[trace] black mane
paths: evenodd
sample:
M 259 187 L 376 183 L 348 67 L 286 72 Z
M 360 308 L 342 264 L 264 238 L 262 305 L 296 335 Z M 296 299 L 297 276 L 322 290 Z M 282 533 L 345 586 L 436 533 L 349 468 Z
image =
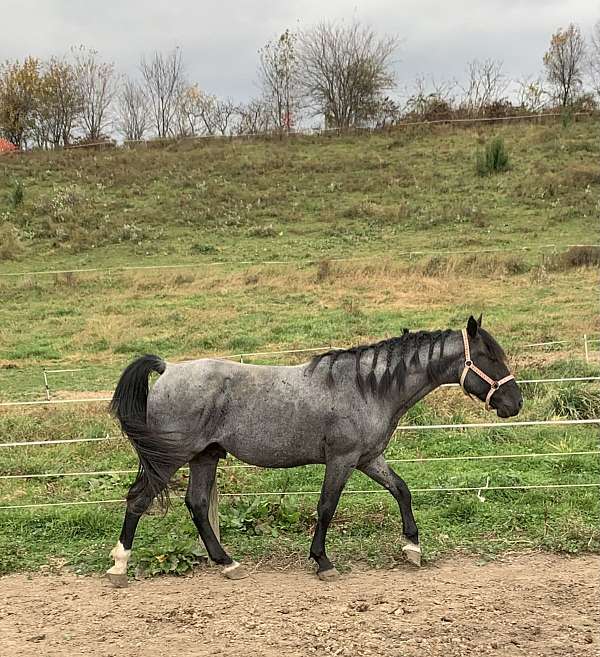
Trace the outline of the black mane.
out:
M 453 332 L 449 330 L 429 332 L 421 331 L 411 333 L 405 328 L 402 335 L 371 344 L 355 346 L 347 349 L 334 349 L 313 357 L 309 366 L 309 373 L 312 373 L 323 360 L 330 359 L 326 382 L 329 387 L 334 386 L 333 367 L 340 358 L 350 356 L 355 359 L 356 371 L 356 383 L 362 395 L 368 390 L 375 396 L 386 396 L 394 386 L 400 388 L 405 377 L 408 366 L 418 366 L 420 362 L 419 351 L 424 344 L 428 345 L 427 369 L 430 375 L 434 380 L 438 378 L 440 370 L 443 366 L 444 345 L 446 338 Z M 365 379 L 362 375 L 360 365 L 362 356 L 369 351 L 373 352 L 369 371 Z M 383 375 L 378 382 L 375 372 L 378 364 L 384 358 L 386 365 Z M 439 342 L 440 347 L 438 360 L 433 364 L 432 358 L 435 347 Z M 495 341 L 489 336 L 493 344 L 488 348 L 502 351 Z
M 480 327 L 478 330 L 478 335 L 482 338 L 483 342 L 486 347 L 491 358 L 498 361 L 502 362 L 506 362 L 506 355 L 503 349 L 489 333 Z

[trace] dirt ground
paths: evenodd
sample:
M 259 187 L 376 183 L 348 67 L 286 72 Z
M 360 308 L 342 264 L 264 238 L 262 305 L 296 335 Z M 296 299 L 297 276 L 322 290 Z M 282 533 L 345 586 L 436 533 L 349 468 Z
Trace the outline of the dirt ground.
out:
M 446 657 L 473 656 L 597 657 L 599 646 L 599 601 L 600 556 L 568 558 L 545 554 L 514 554 L 486 564 L 461 557 L 414 570 L 407 566 L 393 570 L 361 570 L 346 574 L 334 583 L 323 583 L 307 570 L 255 571 L 249 578 L 238 581 L 225 580 L 217 571 L 207 568 L 188 578 L 165 577 L 143 581 L 133 581 L 127 589 L 112 589 L 104 578 L 57 574 L 12 575 L 0 578 L 0 656 L 60 656 L 177 657 L 215 655 L 230 656 L 318 655 L 416 657 L 439 655 Z

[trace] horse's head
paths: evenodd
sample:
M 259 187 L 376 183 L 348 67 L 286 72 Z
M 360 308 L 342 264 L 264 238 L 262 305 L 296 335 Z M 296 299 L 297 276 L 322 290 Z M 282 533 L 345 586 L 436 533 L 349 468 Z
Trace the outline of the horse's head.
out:
M 460 378 L 460 383 L 465 393 L 475 397 L 485 402 L 487 408 L 496 410 L 498 417 L 505 418 L 516 416 L 522 408 L 523 398 L 521 391 L 508 368 L 504 351 L 497 342 L 488 332 L 481 328 L 481 315 L 478 321 L 471 316 L 468 321 L 466 329 L 462 331 L 465 353 L 465 360 Z

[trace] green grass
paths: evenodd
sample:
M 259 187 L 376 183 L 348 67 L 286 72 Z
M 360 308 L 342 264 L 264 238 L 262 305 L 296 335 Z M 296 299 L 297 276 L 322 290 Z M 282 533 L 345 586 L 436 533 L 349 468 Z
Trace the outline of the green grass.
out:
M 34 269 L 109 268 L 113 271 L 0 278 L 0 401 L 44 399 L 42 369 L 77 368 L 76 372 L 48 374 L 54 397 L 75 397 L 111 391 L 124 365 L 141 352 L 154 352 L 173 360 L 208 355 L 359 343 L 398 334 L 404 329 L 461 327 L 469 314 L 483 311 L 484 323 L 508 350 L 518 378 L 597 375 L 597 364 L 583 364 L 582 334 L 598 334 L 595 294 L 597 250 L 523 250 L 523 246 L 595 242 L 590 227 L 600 208 L 597 124 L 590 120 L 569 125 L 518 125 L 495 128 L 510 152 L 511 168 L 500 176 L 477 177 L 471 155 L 490 135 L 469 129 L 434 129 L 359 137 L 301 138 L 285 142 L 220 142 L 135 151 L 40 153 L 0 160 L 0 274 Z M 576 552 L 599 549 L 597 489 L 488 491 L 483 502 L 473 493 L 415 493 L 415 508 L 428 560 L 458 549 L 486 555 L 524 547 Z M 224 469 L 220 473 L 221 504 L 223 539 L 237 557 L 282 563 L 306 557 L 315 518 L 316 496 L 234 497 L 248 492 L 319 490 L 323 468 L 309 467 L 283 471 Z M 0 572 L 34 569 L 59 559 L 81 572 L 104 570 L 120 528 L 122 504 L 0 511 Z M 596 482 L 600 468 L 597 456 L 397 464 L 411 488 L 490 486 Z M 388 458 L 597 450 L 594 427 L 534 427 L 500 430 L 406 433 L 389 445 Z M 329 536 L 330 552 L 344 568 L 360 560 L 378 566 L 393 564 L 399 554 L 400 523 L 395 503 L 388 495 L 345 495 Z M 102 404 L 0 409 L 0 441 L 104 436 L 118 431 Z M 106 442 L 0 450 L 0 474 L 135 469 L 135 455 L 123 439 Z M 132 475 L 0 480 L 0 505 L 123 498 Z M 134 561 L 159 572 L 195 561 L 195 530 L 177 498 L 170 514 L 145 517 L 136 540 Z M 527 385 L 522 419 L 598 417 L 599 393 L 596 385 Z M 456 391 L 440 391 L 413 409 L 404 421 L 422 424 L 490 419 Z M 519 249 L 517 253 L 399 256 L 409 250 Z M 188 264 L 194 267 L 171 270 L 114 271 L 121 265 Z M 563 338 L 578 342 L 543 351 L 523 349 L 524 343 Z M 297 363 L 304 355 L 244 357 L 248 363 Z M 236 261 L 305 260 L 311 263 L 247 266 Z M 357 473 L 347 488 L 375 488 Z M 175 492 L 181 495 L 186 483 L 185 472 L 176 479 Z M 19 204 L 10 200 L 17 180 L 22 196 Z M 365 259 L 339 263 L 330 260 L 337 256 Z

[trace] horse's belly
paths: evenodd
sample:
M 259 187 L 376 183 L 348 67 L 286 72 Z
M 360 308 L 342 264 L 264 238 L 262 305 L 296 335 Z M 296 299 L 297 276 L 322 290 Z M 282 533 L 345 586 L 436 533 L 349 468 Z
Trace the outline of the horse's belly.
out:
M 234 435 L 222 437 L 218 442 L 228 452 L 245 463 L 265 467 L 292 467 L 314 463 L 325 463 L 325 439 L 318 440 L 318 436 L 299 435 L 292 431 L 286 432 L 283 426 L 280 432 L 261 432 L 260 434 L 242 431 Z

